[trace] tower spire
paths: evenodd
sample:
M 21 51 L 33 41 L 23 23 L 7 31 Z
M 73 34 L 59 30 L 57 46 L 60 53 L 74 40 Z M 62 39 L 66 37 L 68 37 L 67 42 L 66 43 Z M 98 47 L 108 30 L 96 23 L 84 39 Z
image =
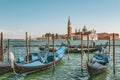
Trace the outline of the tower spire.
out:
M 68 21 L 68 25 L 71 25 L 70 18 L 70 17 L 69 15 Z
M 72 32 L 72 26 L 70 21 L 70 17 L 69 15 L 68 22 L 68 27 L 67 32 L 68 30 L 68 35 L 70 36 Z

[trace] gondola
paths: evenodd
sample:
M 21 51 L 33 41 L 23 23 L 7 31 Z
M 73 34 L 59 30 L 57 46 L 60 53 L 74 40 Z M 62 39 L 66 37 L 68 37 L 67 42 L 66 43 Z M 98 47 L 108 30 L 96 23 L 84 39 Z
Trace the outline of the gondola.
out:
M 107 47 L 100 48 L 103 49 L 98 52 L 100 53 L 95 54 L 92 58 L 90 62 L 91 63 L 87 62 L 87 69 L 90 76 L 94 76 L 106 71 L 107 67 L 108 66 L 106 66 L 108 62 L 109 64 L 108 54 L 107 56 L 107 51 L 105 51 L 105 48 Z
M 19 64 L 14 61 L 14 59 L 10 61 L 14 64 L 13 70 L 14 69 L 17 74 L 28 73 L 32 73 L 33 72 L 45 70 L 53 66 L 53 63 L 58 64 L 58 61 L 59 63 L 62 58 L 64 54 L 65 50 L 65 46 L 61 46 L 55 53 L 54 57 L 53 54 L 49 53 L 46 55 L 41 57 L 40 55 L 40 59 L 36 61 L 24 64 Z M 14 56 L 13 53 L 9 53 L 13 56 Z
M 10 62 L 0 62 L 0 74 L 6 73 L 7 72 L 12 71 L 11 64 Z
M 79 48 L 69 48 L 69 53 L 81 53 L 81 49 Z M 99 50 L 99 48 L 89 48 L 89 52 L 95 52 Z M 84 52 L 88 53 L 86 52 L 88 52 L 88 48 L 83 48 Z M 66 54 L 68 51 L 68 49 L 66 49 Z
M 99 74 L 105 72 L 107 68 L 107 66 L 105 66 L 97 62 L 95 62 L 91 64 L 87 62 L 87 66 L 88 72 L 90 76 L 94 76 Z
M 81 53 L 81 49 L 79 48 L 69 48 L 69 53 Z M 89 48 L 89 52 L 94 52 L 99 50 L 99 48 L 95 47 L 97 48 Z M 88 48 L 84 48 L 84 52 L 88 52 Z M 48 51 L 53 52 L 53 49 L 51 48 L 48 49 L 50 50 Z M 68 51 L 67 47 L 65 50 L 66 54 Z M 38 49 L 42 50 L 45 48 L 42 47 Z M 55 50 L 56 52 L 56 49 Z
M 97 62 L 103 65 L 106 65 L 108 62 L 109 64 L 108 55 L 104 54 L 95 54 L 92 59 L 91 61 L 93 62 Z
M 99 50 L 101 50 L 102 47 L 105 48 L 107 47 L 108 43 L 107 41 L 103 46 L 101 45 L 97 45 L 93 47 L 94 46 L 89 46 L 89 50 L 90 54 L 91 52 L 95 52 Z M 70 44 L 69 49 L 69 53 L 81 53 L 81 46 L 80 45 L 78 46 L 72 47 Z M 83 46 L 83 50 L 84 52 L 88 52 L 88 47 L 84 45 Z M 67 48 L 66 51 L 67 52 L 68 52 Z
M 45 46 L 39 46 L 39 50 L 44 50 L 45 48 Z M 51 47 L 49 47 L 49 52 L 53 52 L 53 48 Z M 56 47 L 55 49 L 54 47 L 54 51 L 57 51 Z
M 38 53 L 29 53 L 28 58 L 29 56 L 29 61 L 32 62 L 34 61 L 39 60 L 39 56 L 42 56 L 46 54 L 47 52 L 48 54 L 48 47 L 45 47 L 43 50 Z M 16 62 L 18 63 L 22 63 L 26 62 L 27 55 L 24 57 L 19 56 Z
M 0 74 L 7 73 L 8 72 L 12 72 L 13 70 L 11 64 L 11 62 L 9 61 L 7 62 L 0 62 Z M 30 53 L 29 57 L 29 61 L 32 62 L 38 60 L 38 55 L 40 55 L 40 56 L 45 54 L 45 52 L 46 54 L 48 50 L 47 46 L 44 50 L 38 53 Z M 26 61 L 25 57 L 18 57 L 17 61 L 14 62 L 21 64 L 25 62 L 26 62 Z

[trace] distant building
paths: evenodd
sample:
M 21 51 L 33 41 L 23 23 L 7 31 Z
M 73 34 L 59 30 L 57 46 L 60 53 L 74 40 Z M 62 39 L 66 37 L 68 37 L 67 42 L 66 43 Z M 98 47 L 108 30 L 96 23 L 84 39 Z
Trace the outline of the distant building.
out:
M 56 33 L 55 35 L 55 39 L 66 39 L 66 36 L 65 35 L 61 35 Z M 48 40 L 48 36 L 41 35 L 43 36 L 41 37 L 36 37 L 36 40 Z M 52 40 L 52 36 L 50 34 L 49 39 L 50 40 Z M 48 34 L 47 32 L 45 35 Z
M 118 40 L 119 38 L 119 34 L 118 33 L 114 33 L 115 35 L 115 39 Z M 108 34 L 110 35 L 110 39 L 113 39 L 113 33 Z
M 83 35 L 83 40 L 87 40 L 88 35 L 89 36 L 89 40 L 108 40 L 110 36 L 110 39 L 112 39 L 112 35 L 114 34 L 110 33 L 96 33 L 96 30 L 92 29 L 94 30 L 88 30 L 85 25 L 82 29 L 75 29 L 75 32 L 72 32 L 72 25 L 70 20 L 70 16 L 68 19 L 67 28 L 67 34 L 63 35 L 56 33 L 55 35 L 55 39 L 66 39 L 67 38 L 71 40 L 80 40 L 81 39 L 81 35 Z M 36 40 L 48 40 L 48 34 L 49 36 L 49 40 L 52 40 L 52 36 L 51 35 L 53 34 L 49 33 L 45 33 L 47 34 L 42 35 L 42 37 L 37 37 Z M 119 34 L 115 33 L 115 39 L 119 39 Z
M 80 40 L 81 38 L 81 34 L 83 34 L 83 40 L 87 40 L 87 35 L 89 35 L 89 40 L 97 40 L 97 37 L 96 30 L 92 29 L 94 30 L 90 30 L 88 31 L 85 25 L 80 33 L 80 29 L 76 30 L 78 29 L 75 29 L 75 33 L 72 32 L 72 26 L 70 20 L 70 16 L 68 19 L 68 24 L 67 29 L 68 27 L 67 32 L 69 33 L 66 34 L 66 38 L 67 37 L 71 40 Z
M 111 41 L 113 38 L 113 34 L 111 33 L 98 33 L 97 36 L 98 40 L 108 40 L 110 37 Z M 115 34 L 115 38 L 116 40 L 119 39 L 119 34 L 117 33 L 113 33 Z

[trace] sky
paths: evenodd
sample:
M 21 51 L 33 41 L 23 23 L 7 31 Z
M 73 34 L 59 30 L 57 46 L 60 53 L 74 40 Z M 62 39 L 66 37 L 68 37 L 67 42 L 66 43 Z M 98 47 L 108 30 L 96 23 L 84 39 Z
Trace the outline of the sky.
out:
M 80 29 L 81 31 L 84 25 L 90 30 L 94 29 L 98 32 L 97 33 L 103 32 L 112 33 L 119 33 L 120 35 L 120 0 L 0 0 L 0 32 L 3 32 L 4 34 L 4 38 L 17 39 L 25 38 L 25 32 L 26 32 L 33 37 L 37 37 L 49 32 L 51 33 L 66 34 L 67 32 L 67 25 L 69 15 L 72 25 L 73 33 L 75 30 L 76 29 Z

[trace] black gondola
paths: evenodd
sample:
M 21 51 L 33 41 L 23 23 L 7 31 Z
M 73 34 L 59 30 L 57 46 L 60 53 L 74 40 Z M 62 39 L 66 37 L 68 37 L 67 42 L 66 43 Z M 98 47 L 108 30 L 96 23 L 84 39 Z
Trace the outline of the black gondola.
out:
M 16 73 L 20 74 L 25 73 L 29 73 L 37 71 L 41 71 L 49 68 L 53 66 L 53 63 L 58 64 L 58 63 L 62 58 L 64 54 L 65 50 L 65 46 L 61 46 L 55 53 L 54 60 L 53 58 L 53 54 L 49 53 L 45 56 L 43 57 L 39 56 L 41 57 L 39 60 L 32 62 L 24 64 L 20 64 L 16 63 L 13 59 L 12 61 L 14 65 L 14 69 Z M 10 54 L 14 56 L 12 53 Z

